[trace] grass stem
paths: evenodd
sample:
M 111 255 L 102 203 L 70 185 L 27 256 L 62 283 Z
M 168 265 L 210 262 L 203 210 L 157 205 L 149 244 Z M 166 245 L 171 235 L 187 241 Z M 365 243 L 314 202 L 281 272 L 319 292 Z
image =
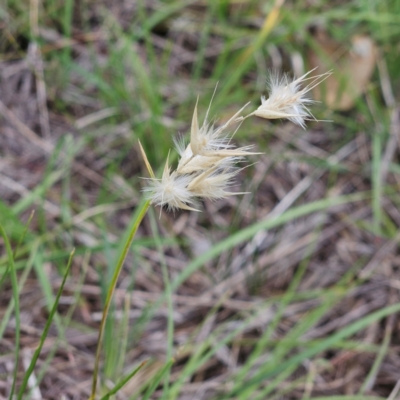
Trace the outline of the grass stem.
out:
M 134 238 L 140 224 L 147 212 L 150 205 L 150 201 L 144 202 L 130 231 L 116 265 L 107 294 L 103 312 L 98 335 L 98 338 L 96 351 L 92 385 L 92 391 L 89 400 L 95 400 L 95 399 L 99 369 L 100 357 L 106 322 L 112 299 L 123 265 L 133 241 Z

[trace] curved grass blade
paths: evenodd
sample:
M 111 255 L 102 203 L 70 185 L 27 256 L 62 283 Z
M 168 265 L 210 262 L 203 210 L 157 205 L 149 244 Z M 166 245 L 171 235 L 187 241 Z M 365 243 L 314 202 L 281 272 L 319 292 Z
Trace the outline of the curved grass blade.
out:
M 72 261 L 75 250 L 73 249 L 70 254 L 66 270 L 64 274 L 62 282 L 56 296 L 55 301 L 51 310 L 40 339 L 39 345 L 35 351 L 32 358 L 31 362 L 25 374 L 20 388 L 17 396 L 17 400 L 22 400 L 23 398 L 24 392 L 27 386 L 29 378 L 33 371 L 40 354 L 43 346 L 51 325 L 53 318 L 56 312 L 61 295 L 68 275 L 72 264 Z
M 168 362 L 167 362 L 154 378 L 151 384 L 145 394 L 142 398 L 142 400 L 148 400 L 157 388 L 162 380 L 166 374 L 169 374 L 169 372 L 172 366 L 175 361 L 176 360 L 172 359 Z
M 366 391 L 371 390 L 374 385 L 375 379 L 378 373 L 382 363 L 389 349 L 390 342 L 392 337 L 393 329 L 390 323 L 386 328 L 382 344 L 373 364 L 372 367 L 359 391 L 358 395 L 363 395 Z M 392 322 L 393 324 L 393 319 Z
M 115 394 L 127 383 L 128 383 L 131 378 L 136 375 L 139 370 L 147 363 L 147 361 L 143 361 L 139 366 L 135 368 L 132 372 L 122 379 L 119 383 L 115 385 L 113 389 L 108 392 L 105 396 L 101 397 L 101 399 L 99 400 L 109 400 L 111 396 Z
M 147 212 L 151 202 L 148 200 L 141 203 L 138 208 L 133 219 L 133 222 L 117 262 L 107 293 L 102 317 L 99 329 L 93 376 L 92 385 L 92 391 L 89 400 L 94 400 L 96 395 L 97 384 L 99 369 L 100 359 L 105 327 L 114 292 L 118 281 L 119 276 L 126 258 L 131 246 L 136 233 L 140 224 Z
M 74 294 L 72 303 L 69 309 L 63 317 L 63 326 L 68 327 L 70 323 L 73 314 L 75 310 L 79 304 L 79 299 L 81 294 L 81 290 L 89 267 L 90 251 L 87 250 L 83 260 L 81 264 L 82 265 L 81 270 L 82 270 L 81 275 L 74 290 Z M 46 375 L 52 361 L 56 353 L 59 348 L 60 342 L 65 339 L 62 339 L 59 334 L 55 341 L 48 353 L 47 357 L 44 359 L 40 368 L 36 374 L 36 386 L 40 385 Z M 32 396 L 32 393 L 35 387 L 31 387 L 30 391 L 27 394 L 27 399 L 30 400 Z M 76 248 L 74 253 L 77 254 Z

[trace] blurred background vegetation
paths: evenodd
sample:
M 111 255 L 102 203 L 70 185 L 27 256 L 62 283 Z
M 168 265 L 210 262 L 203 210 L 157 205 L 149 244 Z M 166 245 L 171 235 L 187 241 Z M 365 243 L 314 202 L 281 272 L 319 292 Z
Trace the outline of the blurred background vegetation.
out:
M 298 76 L 317 66 L 315 74 L 331 70 L 333 75 L 313 95 L 317 101 L 311 110 L 317 121 L 309 121 L 307 131 L 285 121 L 246 120 L 234 136 L 239 145 L 253 145 L 264 154 L 240 173 L 235 191 L 249 193 L 213 203 L 206 202 L 202 213 L 181 212 L 172 214 L 152 210 L 141 225 L 118 286 L 112 317 L 107 327 L 99 391 L 103 396 L 146 360 L 147 364 L 112 398 L 121 399 L 395 399 L 399 392 L 400 345 L 398 312 L 400 308 L 399 195 L 400 0 L 155 1 L 151 0 L 3 0 L 0 6 L 0 220 L 14 249 L 18 286 L 12 285 L 12 272 L 3 240 L 0 262 L 0 398 L 9 398 L 13 382 L 18 390 L 37 347 L 61 282 L 72 247 L 76 249 L 72 266 L 42 351 L 22 399 L 84 399 L 89 396 L 98 329 L 105 292 L 124 236 L 134 220 L 146 172 L 137 146 L 140 138 L 155 171 L 161 171 L 176 134 L 187 135 L 197 95 L 201 121 L 217 86 L 210 114 L 219 124 L 251 100 L 248 110 L 253 112 L 266 92 L 266 80 L 271 69 Z M 170 277 L 161 272 L 166 265 Z M 33 209 L 35 213 L 24 234 Z

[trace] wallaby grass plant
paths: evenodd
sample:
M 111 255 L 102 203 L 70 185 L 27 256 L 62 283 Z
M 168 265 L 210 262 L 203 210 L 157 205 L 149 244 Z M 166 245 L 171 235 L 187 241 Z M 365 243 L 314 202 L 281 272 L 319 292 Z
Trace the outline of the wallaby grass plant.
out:
M 234 166 L 246 156 L 259 154 L 249 151 L 252 146 L 236 148 L 232 141 L 235 130 L 231 133 L 232 125 L 237 124 L 254 115 L 266 119 L 286 118 L 305 128 L 305 120 L 313 115 L 305 105 L 314 103 L 311 99 L 305 97 L 306 93 L 326 78 L 329 73 L 307 78 L 311 71 L 301 77 L 290 82 L 287 76 L 280 78 L 276 73 L 270 77 L 269 86 L 269 97 L 266 101 L 263 96 L 261 106 L 254 112 L 244 117 L 240 115 L 248 104 L 244 106 L 222 125 L 218 127 L 209 123 L 208 118 L 211 106 L 211 101 L 203 123 L 199 126 L 197 112 L 197 102 L 194 111 L 191 125 L 190 138 L 190 143 L 186 146 L 183 138 L 175 138 L 176 149 L 180 157 L 177 168 L 171 173 L 168 155 L 161 179 L 157 179 L 140 142 L 139 146 L 146 166 L 150 175 L 149 181 L 151 185 L 144 188 L 147 199 L 142 205 L 132 228 L 120 255 L 109 286 L 100 325 L 93 377 L 91 400 L 95 399 L 104 331 L 111 303 L 122 267 L 140 224 L 151 204 L 162 207 L 166 206 L 168 210 L 181 209 L 191 211 L 199 211 L 195 198 L 201 198 L 215 200 L 241 193 L 233 193 L 226 190 L 233 183 L 232 179 L 240 170 Z M 304 88 L 300 88 L 301 83 L 308 80 L 312 81 Z

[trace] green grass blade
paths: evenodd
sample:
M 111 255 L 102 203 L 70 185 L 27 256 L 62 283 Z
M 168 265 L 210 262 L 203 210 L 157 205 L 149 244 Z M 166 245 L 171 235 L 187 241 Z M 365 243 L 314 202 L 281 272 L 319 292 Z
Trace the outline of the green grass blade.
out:
M 323 340 L 316 346 L 305 350 L 276 366 L 274 366 L 267 371 L 263 371 L 257 374 L 234 393 L 235 392 L 230 393 L 231 396 L 236 396 L 251 387 L 257 386 L 262 382 L 291 367 L 294 365 L 298 365 L 305 360 L 310 358 L 323 351 L 327 350 L 336 343 L 352 335 L 365 328 L 371 324 L 387 316 L 400 311 L 400 303 L 399 303 L 375 312 L 355 322 Z M 227 397 L 223 397 L 225 400 Z
M 69 273 L 72 264 L 72 260 L 74 255 L 74 250 L 72 250 L 70 254 L 66 270 L 64 274 L 62 282 L 58 291 L 52 308 L 46 322 L 44 329 L 40 338 L 39 345 L 35 351 L 32 358 L 31 362 L 25 374 L 20 388 L 17 396 L 17 400 L 22 400 L 26 388 L 30 377 L 34 369 L 49 331 L 52 321 L 56 312 L 61 295 Z
M 25 228 L 21 235 L 15 248 L 13 254 L 13 258 L 15 259 L 19 249 L 21 247 L 22 243 L 24 240 L 28 231 L 29 227 L 34 215 L 34 211 L 32 211 L 30 216 L 25 226 Z M 10 267 L 9 263 L 3 275 L 0 279 L 0 288 L 3 283 Z M 0 337 L 1 339 L 1 335 L 0 333 Z
M 27 262 L 19 281 L 19 293 L 21 292 L 24 285 L 32 268 L 34 259 L 36 254 L 39 243 L 35 242 L 32 246 L 31 255 Z M 9 320 L 13 311 L 15 304 L 14 298 L 12 298 L 8 305 L 7 309 L 2 318 L 0 324 L 0 342 L 3 337 L 6 328 Z
M 372 389 L 373 383 L 385 356 L 388 351 L 393 331 L 392 328 L 386 328 L 385 335 L 382 344 L 371 368 L 364 382 L 359 391 L 360 395 L 364 394 L 367 390 Z
M 153 234 L 157 247 L 160 258 L 160 260 L 165 289 L 168 310 L 167 327 L 167 341 L 166 358 L 171 360 L 172 356 L 174 337 L 174 321 L 173 316 L 174 312 L 173 307 L 172 292 L 168 269 L 166 262 L 162 245 L 158 230 L 153 208 L 149 214 L 151 227 Z M 169 371 L 166 371 L 165 376 L 163 398 L 165 399 L 169 399 Z
M 101 351 L 105 327 L 108 314 L 111 305 L 112 299 L 118 280 L 121 271 L 125 260 L 130 248 L 138 228 L 150 205 L 150 201 L 148 200 L 140 204 L 136 213 L 136 217 L 120 254 L 108 289 L 103 312 L 102 318 L 99 329 L 93 376 L 92 385 L 92 392 L 89 400 L 94 400 L 96 393 Z
M 15 258 L 18 252 L 18 251 L 22 244 L 26 236 L 35 213 L 35 212 L 33 209 L 30 215 L 26 224 L 25 223 L 25 228 L 23 232 L 18 241 L 17 245 L 14 250 L 14 258 Z
M 68 327 L 70 323 L 73 314 L 75 310 L 79 304 L 79 299 L 81 295 L 81 289 L 84 284 L 85 277 L 86 277 L 89 265 L 90 254 L 87 250 L 81 265 L 82 272 L 80 277 L 77 283 L 76 289 L 74 291 L 73 301 L 70 308 L 63 317 L 63 322 L 64 326 Z M 36 373 L 36 385 L 38 386 L 40 383 L 48 373 L 50 367 L 56 353 L 59 348 L 60 344 L 63 340 L 59 335 L 53 345 L 47 356 L 43 362 L 40 369 Z M 32 387 L 26 396 L 27 400 L 29 400 L 35 387 Z M 75 251 L 75 256 L 78 253 Z
M 165 376 L 167 374 L 169 374 L 169 372 L 174 362 L 174 360 L 173 359 L 168 362 L 165 365 L 158 373 L 153 379 L 150 386 L 149 385 L 148 389 L 144 395 L 141 400 L 148 400 L 150 397 L 152 395 L 159 385 L 161 381 Z
M 269 398 L 270 394 L 278 385 L 282 385 L 282 381 L 283 382 L 293 374 L 297 368 L 297 365 L 292 365 L 283 371 L 274 379 L 268 384 L 266 388 L 259 393 L 257 397 L 254 398 L 254 400 L 263 400 Z M 241 399 L 245 399 L 247 400 L 246 393 L 239 398 Z M 251 390 L 250 393 L 254 393 Z
M 258 33 L 258 35 L 254 38 L 253 43 L 244 50 L 235 61 L 235 67 L 228 76 L 224 85 L 221 90 L 220 96 L 223 98 L 236 86 L 246 72 L 254 62 L 254 55 L 265 43 L 268 37 L 276 26 L 281 17 L 281 8 L 283 3 L 276 2 L 266 17 L 261 28 Z
M 118 327 L 120 332 L 120 341 L 119 345 L 118 350 L 117 360 L 114 366 L 114 369 L 116 376 L 120 376 L 123 374 L 123 370 L 125 362 L 126 355 L 129 354 L 129 339 L 128 341 L 129 335 L 129 314 L 131 306 L 131 298 L 129 295 L 125 295 L 124 302 L 124 309 L 123 316 L 120 323 Z
M 6 233 L 2 225 L 0 223 L 0 233 L 3 238 L 7 253 L 9 265 L 10 265 L 10 272 L 15 310 L 15 363 L 13 375 L 13 381 L 9 397 L 10 400 L 13 399 L 17 376 L 19 359 L 20 345 L 20 313 L 19 296 L 19 292 L 17 276 L 14 262 L 14 258 L 12 249 Z
M 193 0 L 180 0 L 174 2 L 171 4 L 165 4 L 158 10 L 149 15 L 148 18 L 141 23 L 140 31 L 136 35 L 136 39 L 141 38 L 146 36 L 150 33 L 152 28 L 163 21 L 170 17 L 182 9 L 196 2 Z
M 41 248 L 36 254 L 34 261 L 34 268 L 38 282 L 39 282 L 45 297 L 46 301 L 46 305 L 49 312 L 50 312 L 55 301 L 52 284 L 47 272 L 44 269 L 43 251 Z M 65 334 L 62 322 L 57 310 L 56 310 L 53 318 L 61 339 L 65 341 Z
M 375 236 L 381 235 L 382 208 L 381 207 L 382 190 L 381 173 L 381 156 L 382 140 L 381 138 L 382 134 L 378 132 L 373 134 L 372 147 L 372 169 L 371 173 L 372 181 L 372 199 L 373 221 L 373 227 Z
M 148 362 L 144 361 L 130 373 L 125 377 L 117 384 L 116 384 L 114 388 L 101 398 L 100 400 L 109 400 L 111 396 L 115 394 L 127 383 L 128 383 L 131 378 L 136 375 L 141 368 Z

